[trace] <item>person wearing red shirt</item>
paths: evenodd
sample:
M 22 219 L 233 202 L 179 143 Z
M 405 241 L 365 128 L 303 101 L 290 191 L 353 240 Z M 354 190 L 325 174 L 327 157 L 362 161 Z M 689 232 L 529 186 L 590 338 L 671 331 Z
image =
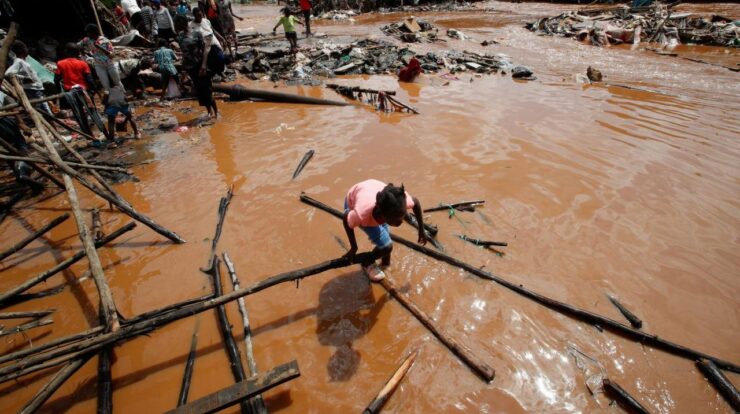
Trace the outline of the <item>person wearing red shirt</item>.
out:
M 304 18 L 306 29 L 306 35 L 311 37 L 311 28 L 310 24 L 312 4 L 310 0 L 300 0 L 300 8 Z
M 75 43 L 70 43 L 65 46 L 67 58 L 57 62 L 57 68 L 55 72 L 55 82 L 58 86 L 61 85 L 64 91 L 68 91 L 76 85 L 80 86 L 87 91 L 94 93 L 96 89 L 91 74 L 90 66 L 85 62 L 79 59 L 80 55 L 80 49 Z

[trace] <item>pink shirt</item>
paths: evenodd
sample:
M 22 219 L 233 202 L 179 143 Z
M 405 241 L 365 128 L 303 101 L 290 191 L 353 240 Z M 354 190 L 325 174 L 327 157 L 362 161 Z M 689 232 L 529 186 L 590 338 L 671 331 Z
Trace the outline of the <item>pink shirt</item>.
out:
M 376 221 L 372 213 L 375 206 L 377 193 L 381 191 L 385 188 L 386 184 L 378 180 L 370 179 L 359 183 L 351 187 L 346 196 L 348 208 L 350 211 L 347 217 L 347 221 L 350 228 L 355 228 L 359 226 L 366 227 L 374 227 L 383 224 Z M 414 201 L 410 194 L 406 191 L 406 209 L 413 209 L 414 205 Z

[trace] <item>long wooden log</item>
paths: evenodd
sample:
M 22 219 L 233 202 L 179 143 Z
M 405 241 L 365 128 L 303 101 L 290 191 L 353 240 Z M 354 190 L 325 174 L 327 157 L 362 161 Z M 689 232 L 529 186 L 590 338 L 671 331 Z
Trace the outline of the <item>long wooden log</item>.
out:
M 12 306 L 29 301 L 35 299 L 51 296 L 61 293 L 64 289 L 64 285 L 59 285 L 52 288 L 46 289 L 39 291 L 31 293 L 23 294 L 19 294 L 14 296 L 0 305 L 0 307 L 7 307 Z
M 10 23 L 8 32 L 3 40 L 2 47 L 0 47 L 0 84 L 2 84 L 5 74 L 7 68 L 8 56 L 11 47 L 13 42 L 14 42 L 18 32 L 18 24 L 14 21 Z
M 185 405 L 187 402 L 192 376 L 196 354 L 198 334 L 199 331 L 200 319 L 197 319 L 195 327 L 191 339 L 190 347 L 185 367 L 177 404 L 178 407 Z
M 630 323 L 634 328 L 640 329 L 642 326 L 642 320 L 633 313 L 628 309 L 620 302 L 619 302 L 617 298 L 612 295 L 607 295 L 610 301 L 622 314 Z
M 31 99 L 30 102 L 33 105 L 50 101 L 56 100 L 63 97 L 66 93 L 61 93 L 53 95 L 47 96 L 41 98 Z M 0 111 L 8 111 L 19 107 L 22 105 L 18 102 L 10 104 L 0 107 Z
M 212 86 L 214 91 L 224 93 L 230 96 L 231 100 L 235 101 L 246 100 L 252 100 L 256 99 L 262 101 L 282 103 L 288 103 L 317 105 L 342 106 L 349 106 L 346 102 L 335 101 L 304 96 L 285 93 L 280 92 L 246 88 L 240 85 L 217 85 Z
M 167 412 L 167 414 L 196 414 L 215 413 L 252 397 L 300 376 L 300 372 L 296 361 L 294 360 L 268 372 L 241 382 L 192 402 L 188 404 Z
M 383 91 L 364 88 L 356 86 L 347 86 L 335 84 L 326 84 L 325 86 L 330 89 L 336 90 L 339 89 L 349 90 L 350 91 L 360 93 L 369 93 L 376 94 L 381 92 L 387 95 L 392 96 L 396 96 L 396 91 L 386 90 L 388 91 Z
M 95 140 L 95 137 L 80 130 L 69 125 L 68 125 L 57 118 L 53 115 L 45 112 L 41 112 L 42 116 L 48 121 L 60 126 L 68 131 L 79 135 L 84 138 L 91 140 Z
M 468 347 L 454 339 L 437 325 L 431 317 L 424 312 L 414 303 L 404 295 L 400 293 L 394 284 L 387 275 L 380 283 L 391 296 L 392 296 L 400 303 L 441 342 L 454 354 L 472 370 L 488 383 L 492 382 L 495 376 L 495 370 L 475 355 Z
M 294 171 L 292 178 L 293 179 L 297 178 L 298 176 L 311 158 L 313 157 L 314 153 L 315 153 L 313 149 L 310 149 L 310 150 L 306 152 L 299 163 Z
M 68 165 L 79 168 L 94 170 L 99 170 L 116 172 L 130 174 L 130 172 L 125 168 L 101 165 L 85 164 L 78 163 L 72 162 L 67 162 Z M 33 157 L 28 157 L 9 155 L 4 154 L 0 153 L 0 159 L 4 160 L 13 161 L 23 161 L 41 164 L 51 164 L 51 162 L 41 158 Z
M 213 293 L 199 297 L 190 299 L 189 299 L 157 309 L 145 312 L 128 319 L 124 318 L 124 323 L 129 324 L 137 323 L 150 318 L 168 313 L 192 304 L 204 302 L 214 298 Z
M 484 204 L 486 200 L 477 200 L 473 201 L 469 201 L 461 202 L 457 203 L 447 204 L 440 203 L 440 205 L 435 207 L 428 208 L 423 210 L 423 212 L 428 213 L 426 212 L 446 211 L 451 208 L 456 209 L 468 207 L 473 207 Z
M 47 368 L 58 365 L 84 354 L 96 352 L 106 346 L 120 341 L 146 333 L 176 321 L 211 309 L 242 297 L 256 293 L 279 284 L 298 280 L 330 270 L 349 266 L 354 264 L 378 259 L 372 252 L 365 252 L 355 256 L 355 260 L 352 264 L 347 258 L 342 257 L 326 261 L 315 265 L 269 277 L 248 287 L 205 301 L 199 302 L 134 323 L 123 325 L 117 332 L 107 332 L 79 341 L 54 348 L 32 355 L 17 363 L 4 366 L 0 368 L 0 383 Z
M 25 238 L 4 251 L 0 253 L 0 261 L 15 253 L 19 251 L 32 242 L 52 229 L 56 227 L 65 221 L 69 218 L 69 214 L 66 213 L 58 217 L 57 217 L 50 222 L 45 225 L 41 228 Z
M 733 372 L 740 373 L 740 367 L 736 364 L 675 343 L 633 328 L 617 321 L 545 296 L 523 287 L 523 285 L 510 282 L 499 276 L 461 261 L 446 254 L 417 244 L 391 233 L 392 240 L 428 256 L 447 263 L 487 280 L 493 281 L 519 294 L 556 311 L 590 324 L 594 324 L 621 334 L 627 337 L 653 347 L 658 348 L 690 360 L 705 359 L 711 360 L 721 368 Z M 323 210 L 339 218 L 343 217 L 339 211 L 302 193 L 300 199 L 305 203 Z
M 732 408 L 735 413 L 740 412 L 740 394 L 733 384 L 712 361 L 703 359 L 695 362 L 696 364 L 708 380 L 709 380 L 719 393 Z
M 36 311 L 32 311 L 10 312 L 0 312 L 0 319 L 11 319 L 34 318 L 42 318 L 51 314 L 55 312 L 56 309 L 48 309 L 50 310 Z
M 4 292 L 0 293 L 0 306 L 5 306 L 9 299 L 19 294 L 40 283 L 61 271 L 66 269 L 85 257 L 85 250 L 80 250 L 71 257 L 56 265 L 50 269 L 41 273 L 10 289 Z M 131 222 L 108 235 L 99 242 L 95 242 L 95 247 L 98 248 L 109 243 L 125 233 L 135 228 L 136 224 Z
M 470 238 L 465 235 L 457 235 L 457 237 L 463 240 L 476 245 L 484 247 L 497 246 L 505 247 L 509 244 L 505 242 L 487 241 L 473 238 Z
M 395 372 L 387 382 L 378 394 L 365 409 L 363 413 L 366 414 L 378 414 L 392 394 L 409 371 L 415 360 L 418 354 L 418 351 L 414 351 L 408 356 L 404 360 Z
M 83 215 L 72 179 L 68 174 L 62 174 L 67 194 L 77 226 L 80 240 L 83 244 L 86 255 L 88 259 L 89 267 L 97 288 L 107 328 L 114 331 L 119 328 L 119 323 L 114 302 L 96 249 Z M 47 133 L 47 130 L 37 111 L 31 106 L 25 92 L 17 78 L 11 76 L 11 81 L 22 104 L 31 117 L 48 152 L 50 158 L 60 164 L 64 164 Z
M 650 412 L 620 386 L 616 383 L 607 378 L 603 378 L 603 386 L 607 395 L 614 399 L 628 410 L 638 414 L 648 414 Z
M 111 414 L 113 411 L 112 395 L 113 389 L 111 374 L 112 347 L 106 347 L 99 353 L 98 364 L 98 371 L 97 384 L 98 388 L 97 413 L 100 414 Z
M 208 265 L 200 270 L 205 273 L 212 274 L 215 266 L 216 252 L 217 245 L 221 235 L 226 214 L 233 195 L 233 186 L 230 186 L 226 195 L 220 199 L 218 211 L 217 223 L 215 233 L 211 243 L 211 248 Z
M 84 356 L 69 363 L 56 374 L 19 412 L 19 414 L 31 414 L 37 411 L 58 389 L 62 385 L 78 370 L 90 359 L 90 356 Z
M 58 187 L 63 190 L 65 189 L 63 182 L 56 177 L 44 168 L 33 162 L 29 162 L 29 165 L 40 174 L 48 179 Z M 4 150 L 12 155 L 20 156 L 24 156 L 16 148 L 0 137 L 0 146 L 2 146 Z
M 225 350 L 229 361 L 231 371 L 236 383 L 246 380 L 246 378 L 239 351 L 233 336 L 230 323 L 226 314 L 225 305 L 222 304 L 216 308 L 217 317 L 219 324 L 219 329 L 221 333 Z M 211 272 L 214 288 L 214 295 L 218 297 L 223 295 L 223 291 L 221 283 L 220 260 L 215 254 L 212 260 L 213 266 L 213 271 Z M 248 403 L 244 401 L 240 403 L 242 414 L 251 414 L 251 409 Z
M 258 375 L 258 371 L 254 355 L 252 341 L 252 333 L 244 298 L 242 297 L 237 299 L 237 303 L 239 311 L 242 317 L 243 331 L 246 358 L 250 376 Z M 222 256 L 232 283 L 233 291 L 240 290 L 240 283 L 233 263 L 228 255 L 225 251 Z M 262 395 L 258 395 L 249 400 L 252 412 L 259 414 L 267 414 L 267 410 Z
M 11 328 L 5 329 L 0 329 L 0 337 L 22 332 L 39 327 L 45 326 L 54 322 L 50 319 L 42 319 L 40 318 Z

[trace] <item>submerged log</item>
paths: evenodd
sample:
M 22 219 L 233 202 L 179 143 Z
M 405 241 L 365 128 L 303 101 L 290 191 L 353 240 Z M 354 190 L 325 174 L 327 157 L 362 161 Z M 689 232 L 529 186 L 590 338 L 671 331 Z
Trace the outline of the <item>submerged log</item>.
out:
M 231 371 L 236 383 L 246 380 L 246 378 L 239 351 L 236 345 L 231 328 L 231 325 L 226 314 L 225 305 L 222 304 L 216 308 L 217 317 L 219 324 L 219 328 L 223 341 L 224 346 L 229 362 Z M 213 266 L 213 270 L 211 274 L 214 287 L 213 291 L 216 297 L 222 296 L 223 292 L 221 283 L 220 264 L 219 257 L 214 255 L 212 260 Z M 241 402 L 241 413 L 246 414 L 251 413 L 250 405 L 246 402 Z
M 91 356 L 84 356 L 71 362 L 70 362 L 55 375 L 19 412 L 19 414 L 31 414 L 37 411 L 58 389 L 62 385 L 78 370 L 89 360 Z
M 65 285 L 59 285 L 52 288 L 47 289 L 39 291 L 33 293 L 23 294 L 19 294 L 12 297 L 6 301 L 1 304 L 0 307 L 7 307 L 19 304 L 28 301 L 35 299 L 51 296 L 61 293 L 64 289 Z
M 97 412 L 99 414 L 111 414 L 113 411 L 112 395 L 113 389 L 111 374 L 111 367 L 112 347 L 106 347 L 99 353 L 98 366 L 98 372 L 97 383 L 98 389 Z
M 302 171 L 306 165 L 308 163 L 315 153 L 313 149 L 311 149 L 305 153 L 295 170 L 292 177 L 293 180 L 298 177 L 298 176 Z
M 705 376 L 713 385 L 724 399 L 732 408 L 735 413 L 740 412 L 740 394 L 733 384 L 712 361 L 703 359 L 696 362 L 696 364 Z
M 418 354 L 418 351 L 414 351 L 410 355 L 406 357 L 402 363 L 371 403 L 365 408 L 363 414 L 377 414 L 382 408 L 408 372 L 413 364 Z
M 42 319 L 40 318 L 11 328 L 5 329 L 0 329 L 0 337 L 22 332 L 39 327 L 45 326 L 53 323 L 53 320 L 49 319 Z
M 51 314 L 55 312 L 55 309 L 49 309 L 51 310 L 37 311 L 13 312 L 4 312 L 0 313 L 0 319 L 10 319 L 33 318 L 42 318 Z
M 356 254 L 354 263 L 345 257 L 329 260 L 315 265 L 269 277 L 248 287 L 211 299 L 186 306 L 134 323 L 123 325 L 118 331 L 104 333 L 83 340 L 49 349 L 45 352 L 34 354 L 17 363 L 0 367 L 0 383 L 4 382 L 44 369 L 61 364 L 67 361 L 88 353 L 96 352 L 106 346 L 133 337 L 147 333 L 181 319 L 200 313 L 245 296 L 250 295 L 279 284 L 298 280 L 330 270 L 350 266 L 354 264 L 378 259 L 373 252 Z
M 617 298 L 612 295 L 607 295 L 607 296 L 611 302 L 623 315 L 630 323 L 633 327 L 638 329 L 642 327 L 642 320 L 629 310 L 623 304 L 619 302 Z
M 252 333 L 244 298 L 242 297 L 237 299 L 237 303 L 239 311 L 242 317 L 243 331 L 246 358 L 250 376 L 258 375 L 258 371 L 253 351 L 252 340 Z M 235 291 L 240 289 L 240 283 L 233 263 L 225 251 L 222 256 L 232 283 L 233 289 Z M 252 412 L 259 414 L 267 414 L 267 410 L 262 395 L 258 395 L 249 400 Z
M 421 310 L 417 305 L 404 295 L 400 293 L 394 283 L 386 276 L 380 283 L 388 293 L 396 299 L 400 303 L 454 354 L 459 358 L 472 370 L 489 384 L 495 378 L 495 370 L 489 366 L 479 358 L 466 346 L 453 338 L 440 328 L 436 324 L 432 318 Z
M 640 414 L 649 414 L 649 411 L 644 407 L 633 397 L 616 383 L 607 378 L 603 378 L 603 386 L 607 395 L 614 399 L 628 410 Z
M 487 241 L 478 239 L 470 238 L 465 235 L 455 235 L 460 239 L 476 245 L 484 247 L 497 246 L 505 247 L 509 244 L 505 242 Z
M 188 404 L 167 412 L 167 414 L 195 414 L 214 413 L 244 401 L 277 386 L 300 376 L 300 372 L 296 361 L 294 360 L 266 373 L 235 384 L 217 392 L 204 397 Z
M 279 92 L 246 88 L 240 85 L 217 85 L 212 86 L 214 91 L 224 93 L 230 96 L 232 101 L 257 100 L 270 102 L 302 104 L 317 105 L 342 106 L 348 106 L 349 104 L 342 102 L 303 96 Z
M 19 294 L 40 283 L 61 271 L 66 269 L 85 257 L 85 250 L 80 250 L 73 256 L 56 265 L 52 268 L 4 292 L 0 293 L 0 306 L 6 306 L 10 298 Z M 136 224 L 132 222 L 113 232 L 100 241 L 95 243 L 95 247 L 98 248 L 109 243 L 125 233 L 135 228 Z
M 440 203 L 440 206 L 428 208 L 423 210 L 423 212 L 447 211 L 451 208 L 458 210 L 466 209 L 471 207 L 473 208 L 480 205 L 484 204 L 486 200 L 477 200 L 473 201 L 469 201 L 461 202 L 457 203 L 447 204 Z
M 184 371 L 177 404 L 178 407 L 185 405 L 187 402 L 192 376 L 196 354 L 198 334 L 200 323 L 200 319 L 197 319 L 195 327 L 191 339 L 190 347 Z
M 495 282 L 502 286 L 549 308 L 584 322 L 602 327 L 618 333 L 628 338 L 691 360 L 696 360 L 702 358 L 711 360 L 721 368 L 733 372 L 740 373 L 740 365 L 727 361 L 661 338 L 656 335 L 646 333 L 606 317 L 600 315 L 539 294 L 520 285 L 506 280 L 499 276 L 459 260 L 444 253 L 417 244 L 391 233 L 392 240 L 428 256 L 447 263 L 487 280 Z M 305 203 L 323 210 L 341 219 L 341 212 L 302 193 L 300 199 Z
M 19 251 L 33 241 L 52 229 L 56 227 L 65 221 L 69 218 L 69 214 L 66 213 L 54 219 L 35 232 L 4 251 L 0 253 L 0 261 L 1 261 L 14 253 Z

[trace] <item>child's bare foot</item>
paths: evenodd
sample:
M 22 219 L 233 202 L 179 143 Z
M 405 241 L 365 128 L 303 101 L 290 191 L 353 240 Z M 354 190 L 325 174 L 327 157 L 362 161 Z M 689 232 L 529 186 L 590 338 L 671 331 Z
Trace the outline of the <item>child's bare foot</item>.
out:
M 385 274 L 381 268 L 376 265 L 374 263 L 370 265 L 361 267 L 371 282 L 379 282 L 385 278 Z
M 138 140 L 142 138 L 142 136 L 141 132 L 137 132 L 134 136 L 135 137 L 133 138 Z

